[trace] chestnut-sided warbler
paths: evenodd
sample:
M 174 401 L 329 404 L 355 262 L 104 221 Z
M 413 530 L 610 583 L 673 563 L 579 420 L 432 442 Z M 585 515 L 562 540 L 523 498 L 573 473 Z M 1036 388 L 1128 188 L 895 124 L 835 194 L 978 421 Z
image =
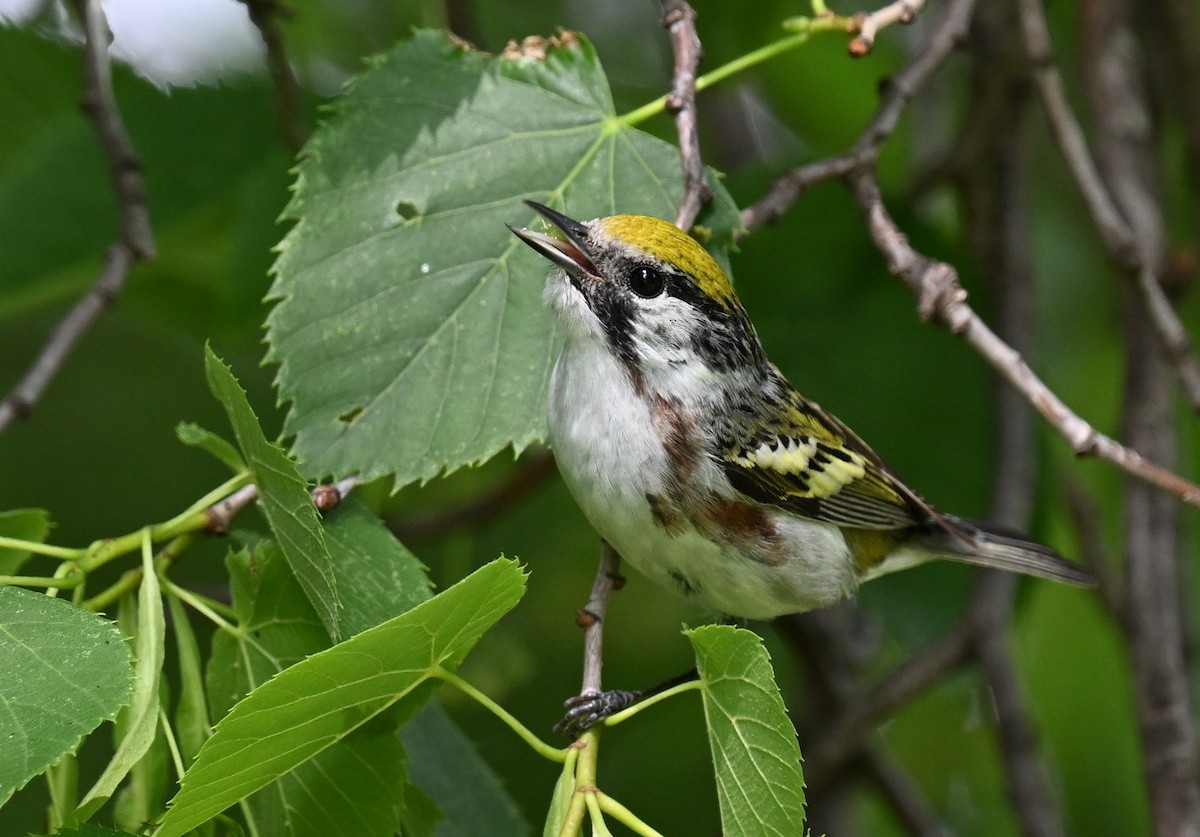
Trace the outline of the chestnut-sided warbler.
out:
M 526 202 L 556 228 L 555 235 L 510 227 L 517 236 L 556 265 L 547 279 L 544 298 L 565 329 L 565 343 L 549 384 L 549 435 L 558 466 L 569 489 L 596 530 L 636 569 L 706 608 L 735 617 L 766 618 L 823 607 L 851 595 L 862 581 L 935 558 L 946 558 L 1079 584 L 1090 584 L 1090 576 L 1047 547 L 1019 535 L 939 512 L 898 479 L 871 448 L 837 419 L 798 393 L 768 358 L 726 274 L 698 242 L 668 222 L 650 216 L 620 215 L 579 222 L 541 204 Z

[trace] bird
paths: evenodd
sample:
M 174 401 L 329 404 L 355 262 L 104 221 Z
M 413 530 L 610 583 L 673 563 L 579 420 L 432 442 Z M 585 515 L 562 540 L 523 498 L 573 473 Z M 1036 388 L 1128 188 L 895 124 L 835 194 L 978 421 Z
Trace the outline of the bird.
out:
M 630 566 L 705 610 L 740 619 L 765 619 L 822 608 L 853 595 L 864 581 L 938 557 L 1086 586 L 1092 577 L 1051 548 L 1018 533 L 939 511 L 901 480 L 873 449 L 841 421 L 798 392 L 769 358 L 726 273 L 699 242 L 667 220 L 626 213 L 581 222 L 543 204 L 524 202 L 546 221 L 546 232 L 508 225 L 514 234 L 552 264 L 542 296 L 565 336 L 548 388 L 548 436 L 562 479 L 589 522 Z

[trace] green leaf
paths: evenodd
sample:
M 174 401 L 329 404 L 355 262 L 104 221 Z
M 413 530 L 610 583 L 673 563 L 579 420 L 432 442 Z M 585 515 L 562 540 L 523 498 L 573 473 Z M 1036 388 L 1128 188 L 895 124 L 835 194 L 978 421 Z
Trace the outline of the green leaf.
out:
M 104 721 L 113 719 L 129 697 L 133 682 L 130 651 L 121 632 L 113 623 L 61 600 L 22 589 L 0 585 L 0 658 L 3 662 L 3 674 L 0 678 L 0 741 L 4 742 L 0 768 L 0 806 L 30 779 L 76 748 L 81 739 Z
M 241 456 L 233 445 L 219 436 L 195 423 L 189 422 L 182 422 L 176 426 L 176 435 L 183 444 L 200 448 L 212 455 L 236 473 L 245 470 L 246 466 Z
M 393 834 L 397 826 L 397 810 L 406 783 L 399 744 L 389 727 L 366 736 L 356 732 L 250 797 L 249 804 L 259 834 Z M 214 707 L 222 712 L 251 690 L 291 664 L 329 647 L 329 638 L 276 544 L 267 542 L 228 557 L 234 607 L 241 628 L 235 636 L 223 631 L 214 638 L 212 664 L 208 668 Z M 356 540 L 355 530 L 368 525 L 351 513 L 335 526 L 341 536 Z M 339 572 L 363 571 L 363 565 L 342 566 L 337 539 L 329 539 Z M 407 603 L 399 603 L 391 615 L 408 609 Z M 355 612 L 352 600 L 341 616 Z M 364 511 L 365 516 L 378 526 L 378 521 Z
M 313 757 L 251 797 L 251 808 L 260 837 L 387 837 L 397 833 L 400 821 L 398 809 L 405 789 L 404 750 L 390 726 L 377 729 L 370 724 Z
M 694 647 L 699 675 L 704 683 L 702 695 L 716 777 L 723 835 L 783 835 L 787 837 L 804 834 L 804 786 L 798 742 L 773 676 L 770 658 L 757 634 L 729 626 L 709 625 L 685 632 Z
M 181 757 L 185 768 L 191 763 L 199 749 L 211 732 L 203 673 L 202 655 L 187 612 L 182 603 L 175 595 L 169 595 L 167 601 L 170 610 L 179 666 L 180 694 L 175 716 L 175 728 Z
M 85 820 L 107 800 L 130 771 L 152 746 L 158 725 L 159 688 L 164 656 L 165 623 L 163 605 L 147 533 L 144 543 L 142 566 L 143 574 L 136 599 L 135 682 L 132 700 L 124 715 L 125 731 L 115 753 L 101 775 L 80 803 L 78 813 L 81 820 Z
M 324 517 L 325 536 L 335 569 L 337 587 L 343 606 L 340 616 L 341 633 L 346 636 L 356 634 L 404 612 L 429 598 L 431 585 L 424 566 L 365 505 L 352 496 Z
M 530 827 L 494 772 L 480 756 L 469 739 L 437 704 L 428 704 L 401 731 L 401 738 L 408 753 L 408 770 L 412 783 L 435 802 L 444 815 L 436 830 L 439 837 L 504 837 L 530 834 Z
M 349 834 L 393 833 L 406 784 L 399 745 L 387 729 L 388 741 L 373 741 L 352 735 L 250 797 L 250 806 L 260 834 L 271 834 L 286 823 L 290 833 Z M 235 612 L 241 629 L 235 636 L 223 631 L 214 637 L 212 662 L 208 670 L 214 708 L 223 712 L 238 699 L 291 664 L 329 647 L 328 636 L 274 543 L 266 543 L 228 557 Z M 362 504 L 350 498 L 325 518 L 326 534 L 344 604 L 340 615 L 343 634 L 354 634 L 405 611 L 429 597 L 429 584 L 419 563 Z
M 524 574 L 514 561 L 500 559 L 491 563 L 445 591 L 401 615 L 289 667 L 239 702 L 217 725 L 197 757 L 162 824 L 158 837 L 181 835 L 343 739 L 372 718 L 419 690 L 437 671 L 455 668 L 481 635 L 518 601 L 524 589 Z
M 40 543 L 44 542 L 50 527 L 49 513 L 41 509 L 16 509 L 0 512 L 0 536 Z M 30 553 L 25 550 L 0 547 L 0 575 L 14 575 L 29 557 Z
M 532 224 L 537 216 L 520 202 L 530 197 L 585 218 L 620 211 L 673 217 L 683 187 L 677 149 L 618 120 L 604 74 L 587 40 L 549 49 L 544 59 L 491 57 L 464 48 L 442 32 L 424 31 L 384 56 L 356 81 L 305 150 L 288 216 L 298 222 L 280 246 L 271 297 L 278 300 L 268 319 L 269 359 L 278 362 L 279 395 L 292 403 L 284 431 L 295 438 L 293 449 L 309 476 L 356 473 L 367 479 L 393 473 L 398 485 L 485 460 L 510 443 L 518 450 L 545 436 L 545 394 L 558 343 L 540 298 L 548 265 L 510 234 L 504 223 Z M 705 221 L 718 256 L 728 249 L 739 218 L 731 198 L 714 178 L 715 204 Z
M 558 777 L 555 784 L 543 829 L 543 837 L 558 837 L 561 833 L 567 817 L 575 786 L 573 764 L 569 761 Z
M 404 788 L 404 798 L 400 817 L 403 837 L 435 837 L 438 831 L 438 827 L 444 816 L 439 806 L 423 791 L 409 782 Z
M 238 624 L 237 632 L 219 631 L 213 636 L 211 660 L 207 668 L 207 688 L 212 716 L 219 719 L 247 694 L 293 664 L 330 646 L 328 634 L 285 560 L 277 544 L 267 541 L 250 550 L 231 553 L 226 560 L 230 581 L 232 603 Z
M 261 506 L 289 564 L 329 634 L 335 641 L 339 638 L 338 613 L 340 608 L 331 559 L 307 485 L 283 450 L 266 439 L 242 389 L 229 368 L 215 355 L 210 347 L 206 347 L 206 372 L 213 395 L 222 403 L 259 489 Z

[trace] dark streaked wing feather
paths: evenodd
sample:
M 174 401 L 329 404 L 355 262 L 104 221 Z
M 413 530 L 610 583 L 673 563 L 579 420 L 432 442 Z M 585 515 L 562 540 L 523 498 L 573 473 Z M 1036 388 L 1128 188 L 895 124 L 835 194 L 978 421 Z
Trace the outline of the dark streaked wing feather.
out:
M 735 488 L 758 502 L 778 506 L 804 517 L 833 524 L 870 529 L 904 529 L 930 521 L 941 524 L 943 517 L 891 474 L 876 453 L 838 420 L 805 399 L 773 368 L 764 388 L 732 412 L 736 418 L 718 432 L 725 473 Z M 956 536 L 964 535 L 951 524 L 945 528 Z M 802 454 L 788 453 L 796 448 L 808 452 L 807 462 Z M 764 445 L 774 453 L 758 456 Z

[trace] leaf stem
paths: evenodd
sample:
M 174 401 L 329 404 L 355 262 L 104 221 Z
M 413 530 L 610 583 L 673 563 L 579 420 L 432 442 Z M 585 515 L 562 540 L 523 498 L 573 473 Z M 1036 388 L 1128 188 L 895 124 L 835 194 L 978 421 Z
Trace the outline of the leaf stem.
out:
M 672 687 L 638 702 L 627 708 L 606 718 L 603 725 L 610 726 L 615 725 L 634 716 L 639 712 L 661 701 L 682 693 L 703 688 L 703 680 L 696 679 Z
M 505 709 L 470 683 L 454 673 L 439 667 L 432 671 L 432 676 L 454 686 L 475 700 L 495 715 L 508 726 L 538 754 L 552 761 L 559 763 L 565 762 L 567 755 L 566 749 L 555 747 L 543 741 Z
M 176 737 L 166 713 L 160 705 L 159 712 L 159 720 L 172 760 L 177 777 L 180 781 L 186 771 Z
M 814 34 L 831 31 L 847 31 L 851 19 L 835 16 L 822 16 L 811 18 L 795 18 L 788 25 L 796 31 L 730 61 L 698 77 L 695 84 L 696 93 L 700 92 L 736 74 L 805 43 Z M 666 110 L 668 96 L 664 95 L 617 118 L 618 123 L 628 126 L 636 125 Z
M 0 536 L 0 548 L 6 548 L 24 551 L 39 555 L 67 560 L 80 560 L 84 555 L 86 550 L 78 548 L 68 548 L 55 546 L 38 542 Z
M 241 488 L 250 482 L 252 476 L 248 470 L 243 470 L 212 490 L 196 501 L 184 512 L 172 520 L 178 520 L 208 508 L 235 491 Z M 162 524 L 164 528 L 168 527 L 172 521 Z
M 163 590 L 175 596 L 207 618 L 218 628 L 239 637 L 243 635 L 239 627 L 235 624 L 238 620 L 236 615 L 232 609 L 220 603 L 194 593 L 179 586 L 167 578 L 162 578 Z
M 598 798 L 598 793 L 593 789 L 584 793 L 585 800 L 592 824 L 593 835 L 599 835 L 599 837 L 611 837 L 611 832 L 604 821 L 603 814 Z
M 595 795 L 599 804 L 600 809 L 642 837 L 664 837 L 661 833 L 643 821 L 628 808 L 612 797 L 602 792 L 597 792 Z
M 118 581 L 96 595 L 79 603 L 82 608 L 95 612 L 99 612 L 114 602 L 127 592 L 136 588 L 142 577 L 142 570 L 140 566 L 124 573 Z M 155 571 L 161 576 L 177 557 L 197 540 L 196 533 L 187 533 L 177 537 L 161 549 L 155 560 Z
M 22 576 L 0 575 L 0 585 L 71 589 L 82 583 L 84 579 L 84 575 L 80 573 L 66 578 L 60 577 Z

